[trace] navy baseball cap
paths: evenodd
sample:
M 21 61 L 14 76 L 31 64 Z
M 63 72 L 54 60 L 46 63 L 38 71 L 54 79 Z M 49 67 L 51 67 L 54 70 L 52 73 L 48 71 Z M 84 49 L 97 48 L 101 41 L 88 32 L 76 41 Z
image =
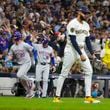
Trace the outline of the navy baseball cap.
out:
M 78 11 L 80 11 L 85 14 L 89 14 L 90 12 L 91 11 L 87 8 L 89 7 L 83 6 L 79 8 L 78 7 Z

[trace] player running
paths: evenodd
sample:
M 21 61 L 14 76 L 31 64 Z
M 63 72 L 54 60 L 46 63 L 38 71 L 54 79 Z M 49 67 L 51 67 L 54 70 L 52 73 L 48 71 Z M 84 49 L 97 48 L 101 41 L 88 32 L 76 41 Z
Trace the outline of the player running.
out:
M 19 31 L 15 31 L 17 32 L 14 32 L 14 38 L 13 36 L 14 40 L 14 43 L 11 47 L 9 53 L 8 61 L 9 60 L 13 60 L 11 59 L 16 58 L 17 63 L 20 65 L 20 66 L 17 73 L 17 77 L 20 79 L 21 83 L 25 89 L 27 93 L 26 97 L 29 98 L 35 97 L 34 96 L 33 85 L 34 85 L 30 79 L 28 78 L 27 73 L 31 67 L 31 61 L 30 54 L 32 54 L 33 47 L 26 43 L 22 41 L 22 36 L 20 32 Z

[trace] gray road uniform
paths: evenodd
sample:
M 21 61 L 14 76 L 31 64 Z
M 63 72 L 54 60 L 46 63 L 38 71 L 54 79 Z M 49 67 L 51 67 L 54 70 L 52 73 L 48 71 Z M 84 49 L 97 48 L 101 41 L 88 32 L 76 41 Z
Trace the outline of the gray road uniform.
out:
M 28 80 L 30 79 L 27 77 L 27 73 L 31 67 L 31 63 L 30 52 L 32 52 L 33 47 L 28 44 L 24 42 L 21 42 L 21 43 L 17 45 L 15 44 L 13 44 L 9 52 L 9 56 L 10 55 L 15 57 L 17 62 L 20 66 L 20 67 L 17 73 L 17 77 L 21 79 Z
M 42 96 L 42 97 L 46 97 L 47 93 L 48 83 L 49 74 L 50 68 L 51 57 L 53 57 L 54 56 L 52 47 L 49 46 L 49 44 L 47 48 L 44 48 L 42 44 L 34 44 L 34 46 L 37 51 L 38 57 L 37 55 L 38 59 L 37 57 L 38 61 L 38 62 L 36 66 L 36 81 L 38 82 L 43 81 Z

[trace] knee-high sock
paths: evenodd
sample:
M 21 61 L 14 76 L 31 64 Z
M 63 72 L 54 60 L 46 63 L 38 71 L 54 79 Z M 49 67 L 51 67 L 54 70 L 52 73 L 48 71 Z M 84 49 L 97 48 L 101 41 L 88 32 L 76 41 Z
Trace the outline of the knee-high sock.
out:
M 20 81 L 27 93 L 29 92 L 29 86 L 27 81 L 26 80 L 22 80 L 22 78 Z
M 65 78 L 65 77 L 60 75 L 57 82 L 56 95 L 57 96 L 59 96 L 60 98 L 62 88 Z
M 49 81 L 43 81 L 43 86 L 42 93 L 42 97 L 46 97 L 47 95 L 48 82 Z
M 91 89 L 92 77 L 91 75 L 87 75 L 86 73 L 85 78 L 85 96 L 91 96 Z
M 42 91 L 41 84 L 40 86 L 40 81 L 38 81 L 37 80 L 36 85 L 38 91 Z

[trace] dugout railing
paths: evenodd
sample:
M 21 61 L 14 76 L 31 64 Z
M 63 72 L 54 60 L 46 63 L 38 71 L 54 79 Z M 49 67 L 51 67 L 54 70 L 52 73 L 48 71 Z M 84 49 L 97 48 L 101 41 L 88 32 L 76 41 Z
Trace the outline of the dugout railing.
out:
M 109 85 L 110 75 L 93 75 L 93 80 L 104 80 L 104 89 L 105 87 L 104 92 L 104 97 L 108 97 L 109 93 Z M 82 74 L 69 74 L 67 78 L 74 79 L 78 79 L 83 80 L 84 79 L 84 75 Z M 16 78 L 16 74 L 14 73 L 0 73 L 0 77 L 5 77 Z M 50 74 L 49 78 L 51 79 L 55 79 L 58 78 L 58 74 Z M 35 75 L 32 73 L 28 73 L 29 76 L 34 78 Z

